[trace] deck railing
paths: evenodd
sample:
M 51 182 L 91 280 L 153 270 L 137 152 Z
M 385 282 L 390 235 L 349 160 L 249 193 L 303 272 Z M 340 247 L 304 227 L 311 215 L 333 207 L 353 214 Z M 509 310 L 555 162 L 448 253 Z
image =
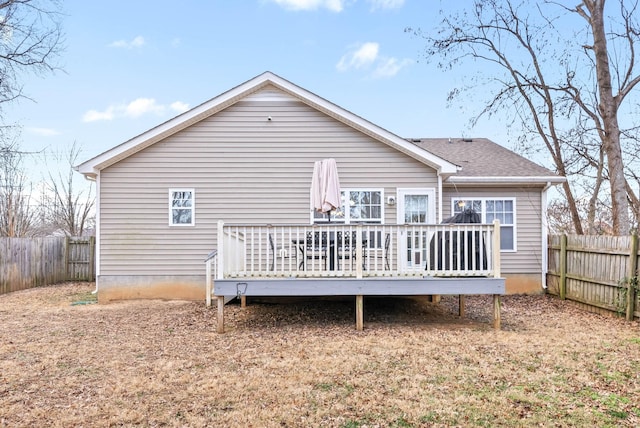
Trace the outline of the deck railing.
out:
M 278 278 L 289 277 L 303 278 L 314 277 L 353 277 L 357 278 L 387 276 L 391 277 L 414 276 L 498 276 L 500 271 L 500 227 L 497 221 L 491 224 L 386 225 L 368 224 L 348 225 L 335 223 L 312 225 L 266 225 L 228 224 L 219 221 L 215 279 L 233 278 L 270 277 Z

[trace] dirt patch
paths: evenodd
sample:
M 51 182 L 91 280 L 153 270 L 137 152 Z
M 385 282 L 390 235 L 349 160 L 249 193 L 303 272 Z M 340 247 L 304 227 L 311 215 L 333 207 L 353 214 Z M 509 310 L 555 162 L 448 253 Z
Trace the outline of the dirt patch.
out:
M 226 334 L 215 334 L 216 311 L 199 302 L 165 301 L 130 301 L 101 305 L 91 303 L 92 284 L 66 284 L 11 293 L 0 298 L 0 426 L 255 426 L 401 427 L 418 426 L 639 426 L 640 420 L 640 332 L 638 323 L 584 312 L 565 302 L 546 296 L 505 296 L 503 303 L 501 332 L 491 329 L 492 302 L 490 296 L 467 297 L 465 319 L 457 318 L 457 298 L 445 297 L 437 305 L 422 299 L 365 299 L 365 331 L 356 332 L 354 300 L 302 299 L 249 301 L 247 309 L 229 304 L 225 312 Z

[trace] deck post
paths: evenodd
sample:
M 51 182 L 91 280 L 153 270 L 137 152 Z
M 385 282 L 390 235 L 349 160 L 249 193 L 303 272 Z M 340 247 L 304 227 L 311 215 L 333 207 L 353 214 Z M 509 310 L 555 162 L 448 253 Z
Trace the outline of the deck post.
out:
M 492 247 L 493 255 L 493 261 L 494 277 L 498 279 L 501 275 L 500 244 L 500 222 L 496 219 L 493 223 L 494 227 Z M 499 294 L 493 294 L 493 323 L 495 329 L 501 329 L 501 298 Z
M 362 238 L 363 229 L 362 224 L 357 224 L 356 227 L 356 278 L 361 279 L 363 278 L 363 241 L 362 243 L 363 237 Z
M 211 258 L 206 261 L 206 307 L 210 307 L 211 305 L 212 280 L 212 260 Z
M 500 314 L 501 299 L 499 294 L 494 294 L 493 297 L 493 305 L 494 309 L 493 314 L 493 321 L 494 329 L 498 329 L 498 331 L 501 327 L 501 312 Z
M 217 296 L 217 333 L 224 333 L 224 296 Z
M 363 330 L 363 320 L 364 316 L 363 301 L 363 295 L 356 295 L 356 330 L 361 331 Z
M 223 245 L 224 241 L 224 221 L 219 219 L 217 227 L 217 249 L 218 253 L 217 255 L 218 259 L 217 266 L 216 279 L 223 279 L 224 269 L 224 256 L 225 250 Z
M 497 219 L 493 221 L 494 230 L 493 231 L 492 253 L 493 259 L 493 269 L 495 278 L 499 278 L 501 275 L 501 261 L 500 256 L 501 246 L 500 227 L 500 223 Z
M 246 304 L 247 300 L 245 293 L 240 296 L 241 308 L 246 308 L 247 302 Z
M 459 296 L 459 317 L 464 317 L 465 315 L 465 295 L 461 294 Z

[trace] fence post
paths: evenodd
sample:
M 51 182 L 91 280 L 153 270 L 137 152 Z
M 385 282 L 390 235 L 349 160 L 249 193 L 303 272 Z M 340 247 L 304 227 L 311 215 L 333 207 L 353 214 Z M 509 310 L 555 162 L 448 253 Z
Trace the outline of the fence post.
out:
M 95 255 L 96 244 L 96 240 L 95 236 L 89 236 L 89 275 L 88 281 L 94 281 L 96 276 Z
M 638 236 L 635 232 L 631 237 L 629 268 L 628 272 L 627 289 L 626 316 L 626 320 L 633 321 L 634 317 L 636 294 L 635 286 L 637 283 L 637 270 Z
M 567 265 L 567 235 L 563 234 L 561 237 L 560 256 L 560 278 L 559 291 L 560 297 L 563 301 L 566 297 L 566 287 Z
M 64 255 L 65 267 L 66 272 L 65 275 L 65 280 L 70 280 L 70 268 L 70 237 L 66 235 L 65 236 L 65 251 Z

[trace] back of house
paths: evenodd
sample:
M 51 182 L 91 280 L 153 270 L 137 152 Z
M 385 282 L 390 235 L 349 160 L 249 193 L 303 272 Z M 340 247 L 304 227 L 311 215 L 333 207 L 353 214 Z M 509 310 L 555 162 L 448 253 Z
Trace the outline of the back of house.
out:
M 501 220 L 501 270 L 507 281 L 507 292 L 541 292 L 546 264 L 545 214 L 547 189 L 563 178 L 487 140 L 403 139 L 268 71 L 78 166 L 77 170 L 97 183 L 97 283 L 100 302 L 134 298 L 205 299 L 205 258 L 216 247 L 219 222 L 255 225 L 309 225 L 326 223 L 379 225 L 434 224 L 467 207 L 476 210 L 483 223 Z M 330 158 L 337 162 L 344 205 L 329 217 L 311 209 L 311 179 L 315 161 Z

